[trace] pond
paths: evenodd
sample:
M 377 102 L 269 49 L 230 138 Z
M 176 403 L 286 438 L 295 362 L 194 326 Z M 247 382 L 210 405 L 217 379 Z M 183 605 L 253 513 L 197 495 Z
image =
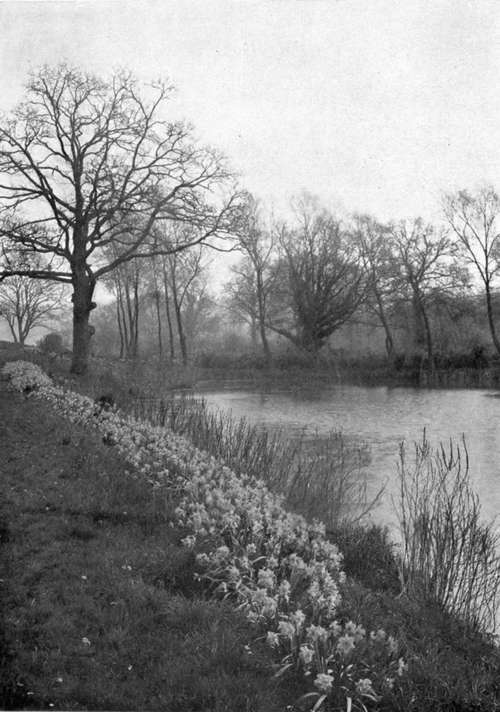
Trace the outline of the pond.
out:
M 213 385 L 208 383 L 197 388 L 210 407 L 230 411 L 235 418 L 245 417 L 249 422 L 280 429 L 292 436 L 303 431 L 310 436 L 325 436 L 332 430 L 340 430 L 350 444 L 365 443 L 369 446 L 370 460 L 367 469 L 370 491 L 375 492 L 379 486 L 387 482 L 384 498 L 373 518 L 379 521 L 395 522 L 391 496 L 397 492 L 397 463 L 400 442 L 405 441 L 411 449 L 415 441 L 421 441 L 424 427 L 431 444 L 448 443 L 451 437 L 457 443 L 464 435 L 469 455 L 471 479 L 480 499 L 485 519 L 492 519 L 500 510 L 500 399 L 494 391 L 463 389 L 421 389 L 405 387 L 369 387 L 346 385 L 259 389 L 236 383 Z

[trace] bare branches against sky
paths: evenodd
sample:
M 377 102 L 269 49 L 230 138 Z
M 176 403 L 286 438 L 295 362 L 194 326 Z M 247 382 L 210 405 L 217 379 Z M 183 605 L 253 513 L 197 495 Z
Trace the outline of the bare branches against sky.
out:
M 382 219 L 408 217 L 420 214 L 432 218 L 439 209 L 439 193 L 482 182 L 496 182 L 500 171 L 500 6 L 496 0 L 374 0 L 312 1 L 288 0 L 211 0 L 175 0 L 51 2 L 0 2 L 0 95 L 3 110 L 19 99 L 28 70 L 63 60 L 100 73 L 123 65 L 144 78 L 169 77 L 178 88 L 174 110 L 193 123 L 200 138 L 224 151 L 242 178 L 243 186 L 280 206 L 302 189 L 342 204 L 347 210 L 367 210 Z

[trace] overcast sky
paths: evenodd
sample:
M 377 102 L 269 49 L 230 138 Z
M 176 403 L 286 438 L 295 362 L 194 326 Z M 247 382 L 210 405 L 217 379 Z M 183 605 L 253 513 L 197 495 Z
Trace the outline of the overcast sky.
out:
M 500 0 L 178 0 L 172 1 L 74 0 L 37 2 L 0 2 L 0 107 L 5 110 L 20 97 L 29 68 L 65 60 L 102 73 L 122 65 L 147 78 L 169 76 L 178 89 L 175 108 L 194 124 L 199 138 L 222 149 L 240 174 L 243 185 L 279 207 L 302 188 L 317 194 L 330 205 L 369 212 L 383 219 L 438 214 L 440 192 L 488 181 L 500 186 Z

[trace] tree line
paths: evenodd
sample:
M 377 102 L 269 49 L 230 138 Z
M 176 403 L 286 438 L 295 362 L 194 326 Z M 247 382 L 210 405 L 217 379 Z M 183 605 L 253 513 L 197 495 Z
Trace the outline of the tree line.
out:
M 25 98 L 0 125 L 0 311 L 16 340 L 23 342 L 33 327 L 59 312 L 64 294 L 72 293 L 72 372 L 86 372 L 94 327 L 90 322 L 96 286 L 100 281 L 114 296 L 113 304 L 101 310 L 109 317 L 112 308 L 121 357 L 138 357 L 141 319 L 146 312 L 160 358 L 189 360 L 189 339 L 206 324 L 217 326 L 207 275 L 208 250 L 239 250 L 240 256 L 218 307 L 248 325 L 267 362 L 271 361 L 273 334 L 315 357 L 340 327 L 358 320 L 377 325 L 384 333 L 386 353 L 392 363 L 398 356 L 396 331 L 402 319 L 411 332 L 414 347 L 432 366 L 436 357 L 433 323 L 439 314 L 452 321 L 470 304 L 470 294 L 481 295 L 493 347 L 500 354 L 495 314 L 495 287 L 500 267 L 499 198 L 492 186 L 443 196 L 443 223 L 437 227 L 419 219 L 384 223 L 371 216 L 359 214 L 339 218 L 307 193 L 294 200 L 289 221 L 270 220 L 253 197 L 239 188 L 224 158 L 216 150 L 198 145 L 189 124 L 167 118 L 172 89 L 167 83 L 141 84 L 125 71 L 104 79 L 63 64 L 40 69 L 29 77 Z
M 356 214 L 341 220 L 320 205 L 315 198 L 305 195 L 294 203 L 294 220 L 266 226 L 256 201 L 249 200 L 243 232 L 239 244 L 244 256 L 234 271 L 234 277 L 227 287 L 230 305 L 260 336 L 262 351 L 266 359 L 270 358 L 268 334 L 273 332 L 283 336 L 304 351 L 316 355 L 340 327 L 356 320 L 375 325 L 383 330 L 387 357 L 392 362 L 398 357 L 396 331 L 404 320 L 406 331 L 411 332 L 414 353 L 421 355 L 432 367 L 436 356 L 432 323 L 438 314 L 452 322 L 472 307 L 471 296 L 483 293 L 485 310 L 492 342 L 498 355 L 500 348 L 495 321 L 494 292 L 500 265 L 500 200 L 493 187 L 484 187 L 474 191 L 463 191 L 443 196 L 443 225 L 435 226 L 420 218 L 383 223 L 368 215 Z

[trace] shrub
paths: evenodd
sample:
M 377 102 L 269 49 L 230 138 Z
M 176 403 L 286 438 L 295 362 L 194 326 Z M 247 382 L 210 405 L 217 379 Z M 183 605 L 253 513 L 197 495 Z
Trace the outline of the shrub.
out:
M 50 386 L 52 381 L 36 364 L 24 361 L 6 362 L 2 369 L 2 373 L 9 378 L 12 385 L 16 390 L 23 391 L 28 393 L 42 386 Z
M 63 353 L 65 349 L 62 336 L 56 332 L 52 332 L 45 335 L 38 343 L 38 347 L 42 353 L 48 354 L 51 353 L 59 354 Z
M 370 589 L 374 591 L 387 591 L 397 595 L 401 590 L 397 558 L 397 547 L 391 539 L 387 528 L 376 524 L 367 525 L 359 524 L 345 523 L 327 532 L 330 538 L 336 542 L 343 554 L 343 566 L 346 574 Z
M 399 514 L 402 549 L 400 572 L 404 589 L 410 596 L 434 602 L 475 629 L 492 633 L 495 629 L 500 589 L 500 558 L 497 551 L 499 536 L 492 525 L 481 521 L 481 510 L 478 497 L 471 488 L 468 457 L 465 441 L 460 445 L 450 443 L 448 447 L 431 448 L 424 431 L 422 442 L 415 444 L 413 463 L 408 462 L 405 445 L 401 445 L 398 470 L 400 483 Z

